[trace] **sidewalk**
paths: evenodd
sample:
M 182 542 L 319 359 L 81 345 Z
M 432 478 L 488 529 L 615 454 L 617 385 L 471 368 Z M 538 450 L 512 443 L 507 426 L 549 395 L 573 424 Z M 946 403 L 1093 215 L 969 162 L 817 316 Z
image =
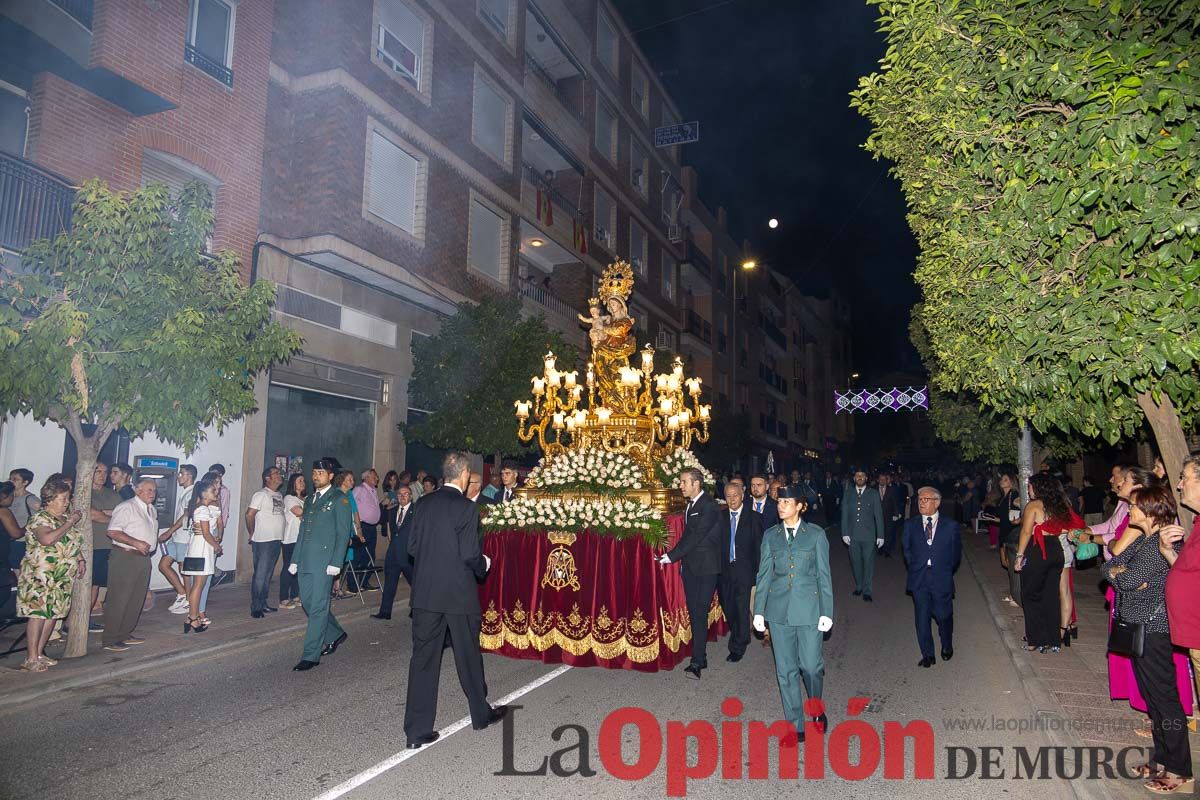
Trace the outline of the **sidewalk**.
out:
M 44 673 L 29 673 L 18 670 L 26 652 L 22 649 L 0 660 L 0 708 L 26 703 L 55 692 L 92 685 L 119 676 L 278 637 L 295 638 L 297 659 L 306 617 L 302 609 L 283 609 L 258 620 L 249 616 L 249 585 L 232 584 L 215 587 L 210 593 L 206 612 L 213 625 L 203 633 L 182 633 L 186 615 L 171 614 L 166 610 L 175 597 L 174 591 L 156 592 L 154 607 L 143 612 L 136 633 L 147 641 L 118 654 L 102 650 L 101 634 L 90 634 L 87 657 L 74 659 L 62 658 L 67 638 L 48 644 L 47 655 L 61 662 Z M 364 593 L 365 606 L 356 596 L 332 602 L 339 619 L 352 620 L 373 613 L 378 609 L 380 593 L 376 590 Z M 25 625 L 11 627 L 0 635 L 0 649 L 5 649 L 24 631 Z M 397 608 L 405 607 L 408 587 L 403 581 L 397 596 Z M 273 580 L 271 602 L 278 601 L 278 584 Z M 91 618 L 103 624 L 103 616 Z
M 1054 744 L 1064 746 L 1107 747 L 1118 753 L 1124 747 L 1152 748 L 1152 741 L 1135 733 L 1149 718 L 1131 708 L 1127 701 L 1111 701 L 1108 694 L 1107 643 L 1108 630 L 1102 574 L 1097 565 L 1075 572 L 1076 613 L 1079 638 L 1056 654 L 1028 652 L 1021 649 L 1025 625 L 1021 608 L 1001 601 L 1008 592 L 1008 581 L 996 551 L 988 551 L 986 535 L 976 535 L 963 527 L 963 548 L 966 562 L 959 571 L 960 581 L 971 571 L 983 590 L 995 623 L 1010 651 L 1011 657 L 1037 715 L 1059 730 L 1047 732 Z M 1151 795 L 1140 782 L 1116 779 L 1109 781 L 1072 781 L 1072 787 L 1079 797 L 1145 798 Z M 1199 740 L 1193 732 L 1191 739 L 1194 764 L 1200 765 Z

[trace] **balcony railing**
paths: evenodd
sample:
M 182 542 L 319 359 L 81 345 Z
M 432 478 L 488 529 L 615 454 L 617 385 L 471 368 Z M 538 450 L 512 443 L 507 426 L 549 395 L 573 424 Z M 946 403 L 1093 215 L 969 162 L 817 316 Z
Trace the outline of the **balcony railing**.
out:
M 785 397 L 788 395 L 788 381 L 779 374 L 764 364 L 759 364 L 759 376 L 761 381 L 769 387 Z
M 21 252 L 34 240 L 53 237 L 70 226 L 72 207 L 76 191 L 66 181 L 24 160 L 4 153 L 0 153 L 0 247 Z
M 227 86 L 232 87 L 233 73 L 228 67 L 208 57 L 188 43 L 185 47 L 185 60 Z
M 546 289 L 526 279 L 520 279 L 518 283 L 519 291 L 521 295 L 546 308 L 570 319 L 576 318 L 577 313 L 569 304 L 552 294 Z
M 579 208 L 560 191 L 552 186 L 548 185 L 544 177 L 536 168 L 527 163 L 523 163 L 523 169 L 526 180 L 545 193 L 550 197 L 553 203 L 561 209 L 566 211 L 572 220 L 581 218 Z
M 91 31 L 93 22 L 94 0 L 50 0 L 53 4 L 59 7 L 85 27 Z
M 584 119 L 584 113 L 580 102 L 567 94 L 562 87 L 562 82 L 554 79 L 549 73 L 528 51 L 525 55 L 527 69 L 545 83 L 553 92 L 563 106 L 581 121 Z
M 787 346 L 787 338 L 783 331 L 765 315 L 760 315 L 760 326 L 765 334 L 781 348 L 786 350 Z
M 693 335 L 700 339 L 707 344 L 711 344 L 712 336 L 711 323 L 700 317 L 695 311 L 688 309 L 685 329 L 686 333 Z

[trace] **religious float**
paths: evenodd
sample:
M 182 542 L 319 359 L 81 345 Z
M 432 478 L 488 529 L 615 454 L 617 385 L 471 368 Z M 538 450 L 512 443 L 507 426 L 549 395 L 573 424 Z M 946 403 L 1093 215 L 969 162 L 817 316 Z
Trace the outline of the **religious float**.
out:
M 701 379 L 687 377 L 678 357 L 670 373 L 654 374 L 654 349 L 647 344 L 639 353 L 627 304 L 635 282 L 631 266 L 619 260 L 606 269 L 582 322 L 590 328 L 591 357 L 582 380 L 577 371 L 560 372 L 555 354 L 546 353 L 541 374 L 531 379 L 531 398 L 514 403 L 520 439 L 538 445 L 543 456 L 514 501 L 489 507 L 484 517 L 484 552 L 493 560 L 489 576 L 480 589 L 482 610 L 481 646 L 484 650 L 512 657 L 575 665 L 650 671 L 672 668 L 691 654 L 691 626 L 678 564 L 659 566 L 654 557 L 673 545 L 683 531 L 683 501 L 676 482 L 684 469 L 700 468 L 710 490 L 713 479 L 689 449 L 692 443 L 708 441 L 711 408 L 701 403 Z M 728 631 L 715 597 L 708 618 L 710 640 Z

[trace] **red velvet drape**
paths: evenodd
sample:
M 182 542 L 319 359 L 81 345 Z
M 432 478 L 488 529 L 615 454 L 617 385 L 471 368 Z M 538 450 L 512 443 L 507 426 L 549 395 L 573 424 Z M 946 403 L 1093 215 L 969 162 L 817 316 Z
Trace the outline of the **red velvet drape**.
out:
M 508 530 L 486 534 L 483 551 L 492 559 L 491 571 L 480 589 L 482 613 L 481 648 L 511 657 L 582 666 L 629 669 L 650 672 L 672 668 L 691 655 L 691 633 L 679 565 L 658 566 L 655 552 L 638 537 L 622 541 L 587 531 L 553 534 Z M 715 596 L 709 614 L 709 640 L 729 631 Z M 672 545 L 682 532 L 683 517 L 677 514 L 666 517 Z

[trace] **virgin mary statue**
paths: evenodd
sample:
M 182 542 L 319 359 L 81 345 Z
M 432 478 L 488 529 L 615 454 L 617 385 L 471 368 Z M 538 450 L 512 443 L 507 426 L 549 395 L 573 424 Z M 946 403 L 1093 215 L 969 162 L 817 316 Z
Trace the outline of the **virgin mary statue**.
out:
M 636 321 L 628 315 L 627 300 L 632 290 L 633 282 L 632 268 L 627 262 L 619 261 L 609 266 L 605 271 L 599 286 L 599 299 L 608 313 L 604 326 L 604 335 L 593 344 L 592 359 L 599 397 L 603 405 L 615 411 L 623 410 L 624 401 L 621 390 L 621 367 L 629 367 L 629 359 L 637 350 L 636 339 L 630 334 Z

